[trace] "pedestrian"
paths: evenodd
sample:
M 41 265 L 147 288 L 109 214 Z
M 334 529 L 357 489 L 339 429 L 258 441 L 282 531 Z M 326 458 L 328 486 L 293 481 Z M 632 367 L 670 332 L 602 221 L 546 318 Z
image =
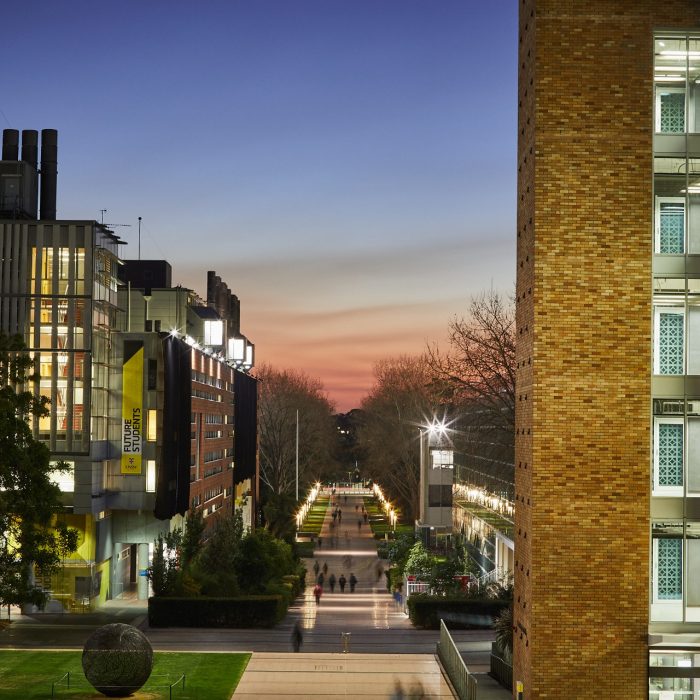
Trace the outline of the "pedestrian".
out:
M 395 680 L 394 690 L 391 696 L 390 695 L 390 700 L 404 700 L 405 697 L 402 685 L 399 679 Z
M 317 559 L 316 561 L 315 559 L 313 567 L 315 579 L 317 577 L 320 569 L 320 566 Z
M 347 504 L 347 495 L 348 494 L 344 495 L 344 503 Z
M 328 580 L 331 592 L 332 594 L 334 591 L 335 586 L 336 582 L 336 578 L 335 576 L 332 572 Z
M 363 516 L 365 524 L 366 523 L 368 522 L 368 513 L 366 512 L 364 512 Z
M 358 531 L 361 531 L 362 521 L 361 519 L 358 519 L 357 523 L 358 529 Z
M 359 506 L 357 503 L 355 506 L 355 511 L 357 512 L 359 508 Z
M 334 524 L 337 517 L 337 511 L 334 511 L 332 515 L 333 520 Z
M 338 521 L 340 522 L 342 519 L 342 512 L 339 508 L 338 510 Z
M 325 578 L 323 573 L 320 573 L 317 578 L 317 584 L 321 586 L 322 587 L 324 583 Z
M 379 581 L 380 580 L 383 573 L 383 568 L 381 564 L 382 563 L 377 563 L 376 570 L 377 577 L 377 581 Z
M 338 582 L 340 587 L 341 593 L 343 593 L 345 589 L 346 583 L 347 581 L 343 573 L 342 575 L 342 572 L 338 580 Z
M 303 635 L 300 621 L 298 619 L 294 625 L 292 632 L 292 644 L 294 652 L 298 653 L 300 649 L 303 642 Z
M 358 581 L 353 572 L 352 574 L 351 572 L 349 580 L 350 586 L 350 592 L 353 593 L 355 589 L 356 585 Z
M 324 575 L 327 575 L 328 570 L 328 566 L 327 562 L 324 562 L 322 569 Z
M 320 536 L 318 536 L 317 542 L 318 540 L 318 544 L 319 550 L 322 546 L 322 537 Z
M 313 593 L 317 605 L 320 604 L 320 600 L 322 595 L 323 590 L 321 585 L 317 584 L 314 586 Z

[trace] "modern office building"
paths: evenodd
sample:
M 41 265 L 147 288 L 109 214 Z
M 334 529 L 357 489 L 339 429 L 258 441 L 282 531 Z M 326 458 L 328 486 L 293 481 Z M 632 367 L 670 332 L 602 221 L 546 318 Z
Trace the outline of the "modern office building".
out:
M 614 2 L 606 0 L 521 0 L 520 6 L 519 67 L 517 273 L 517 393 L 515 483 L 515 644 L 514 691 L 526 698 L 652 698 L 660 700 L 700 697 L 700 125 L 700 3 L 689 0 Z
M 23 131 L 20 160 L 18 131 L 5 129 L 0 170 L 0 333 L 21 334 L 35 362 L 34 392 L 50 399 L 50 416 L 31 421 L 34 436 L 48 445 L 53 459 L 67 462 L 71 472 L 56 477 L 63 493 L 65 507 L 59 518 L 79 532 L 79 549 L 65 559 L 58 575 L 38 583 L 51 592 L 50 610 L 93 607 L 120 596 L 148 597 L 147 573 L 155 537 L 181 524 L 188 509 L 201 508 L 205 517 L 244 504 L 247 524 L 254 524 L 257 465 L 256 382 L 247 373 L 254 361 L 254 347 L 245 337 L 224 333 L 229 320 L 183 287 L 171 287 L 169 265 L 161 261 L 150 267 L 132 266 L 133 278 L 142 282 L 140 290 L 119 286 L 118 270 L 132 267 L 121 259 L 120 246 L 124 243 L 107 227 L 92 220 L 56 220 L 57 133 L 53 130 L 42 131 L 40 172 L 38 166 L 38 132 Z M 237 300 L 212 272 L 208 282 L 238 324 Z

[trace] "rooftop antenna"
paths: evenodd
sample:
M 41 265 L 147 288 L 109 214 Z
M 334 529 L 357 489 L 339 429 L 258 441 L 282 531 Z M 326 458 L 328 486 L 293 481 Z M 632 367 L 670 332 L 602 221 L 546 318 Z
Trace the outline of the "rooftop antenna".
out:
M 138 218 L 138 259 L 140 262 L 141 258 L 141 224 L 142 218 L 140 215 Z
M 100 209 L 101 215 L 101 224 L 104 224 L 104 215 L 107 211 L 107 209 Z

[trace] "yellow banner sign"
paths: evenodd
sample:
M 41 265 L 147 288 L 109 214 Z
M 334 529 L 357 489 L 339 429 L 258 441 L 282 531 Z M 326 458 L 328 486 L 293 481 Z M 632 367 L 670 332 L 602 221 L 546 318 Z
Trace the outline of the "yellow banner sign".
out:
M 143 431 L 143 376 L 144 354 L 143 346 L 132 341 L 126 341 L 124 351 L 122 395 L 122 441 L 121 474 L 141 475 L 142 471 Z

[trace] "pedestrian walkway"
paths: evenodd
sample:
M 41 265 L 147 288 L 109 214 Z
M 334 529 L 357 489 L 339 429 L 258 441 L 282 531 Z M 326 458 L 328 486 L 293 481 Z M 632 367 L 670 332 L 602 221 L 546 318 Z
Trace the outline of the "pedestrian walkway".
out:
M 310 698 L 317 700 L 345 697 L 361 698 L 365 700 L 385 700 L 391 696 L 399 682 L 405 693 L 420 686 L 424 694 L 415 696 L 434 699 L 443 698 L 454 698 L 433 655 L 369 654 L 358 654 L 256 653 L 252 657 L 233 696 L 233 700 L 270 700 L 287 697 Z

